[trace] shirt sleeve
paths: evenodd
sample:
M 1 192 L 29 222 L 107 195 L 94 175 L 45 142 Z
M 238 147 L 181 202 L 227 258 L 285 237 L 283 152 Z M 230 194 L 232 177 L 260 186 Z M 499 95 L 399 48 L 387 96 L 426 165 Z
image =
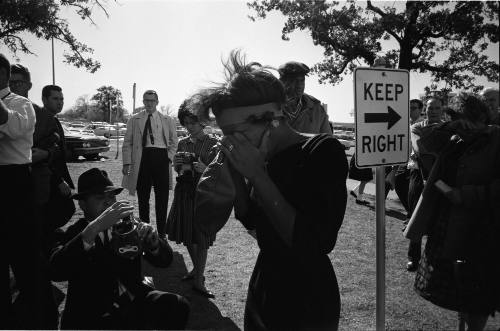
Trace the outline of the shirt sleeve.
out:
M 134 117 L 131 117 L 127 122 L 127 128 L 122 146 L 122 159 L 123 165 L 130 165 L 132 162 L 132 155 L 133 143 L 134 139 L 133 134 L 134 127 L 133 123 L 134 121 Z
M 168 117 L 167 116 L 167 121 L 169 125 L 168 136 L 169 139 L 167 148 L 168 152 L 168 157 L 171 162 L 177 150 L 178 140 L 175 122 L 172 118 Z
M 302 189 L 305 195 L 299 206 L 295 206 L 297 211 L 293 236 L 292 248 L 303 253 L 320 254 L 327 254 L 332 251 L 335 245 L 338 232 L 342 223 L 346 207 L 347 197 L 346 181 L 348 169 L 347 159 L 342 145 L 335 139 L 327 139 L 321 143 L 315 151 L 309 155 L 303 172 L 309 176 L 305 181 Z
M 0 126 L 0 133 L 11 138 L 12 139 L 16 139 L 24 136 L 29 133 L 33 134 L 36 120 L 36 117 L 34 109 L 30 101 L 24 98 L 16 97 L 7 107 L 8 117 L 7 122 L 1 125 Z

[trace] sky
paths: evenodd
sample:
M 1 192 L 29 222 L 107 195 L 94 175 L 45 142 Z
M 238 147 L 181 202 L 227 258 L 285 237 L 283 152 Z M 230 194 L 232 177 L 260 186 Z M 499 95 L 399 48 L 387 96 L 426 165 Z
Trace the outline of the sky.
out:
M 101 63 L 101 68 L 93 74 L 64 63 L 62 54 L 67 47 L 55 40 L 55 68 L 56 84 L 62 87 L 65 99 L 65 110 L 71 108 L 79 96 L 95 94 L 98 87 L 109 84 L 122 92 L 125 108 L 131 113 L 133 106 L 133 83 L 137 84 L 136 107 L 142 106 L 142 95 L 145 90 L 153 89 L 158 92 L 160 105 L 171 105 L 175 113 L 181 102 L 198 89 L 209 86 L 211 82 L 222 80 L 222 69 L 221 60 L 227 57 L 232 49 L 241 48 L 249 60 L 276 67 L 288 61 L 299 61 L 311 66 L 323 59 L 323 48 L 314 45 L 308 31 L 300 31 L 292 33 L 288 42 L 281 39 L 281 32 L 285 18 L 279 13 L 272 13 L 264 20 L 251 21 L 247 16 L 253 13 L 247 6 L 245 1 L 236 0 L 208 1 L 141 1 L 119 0 L 107 2 L 108 19 L 100 10 L 95 10 L 94 19 L 96 26 L 82 20 L 70 10 L 63 9 L 60 15 L 68 20 L 70 28 L 76 38 L 94 49 L 93 57 Z M 328 105 L 329 119 L 336 122 L 354 122 L 352 113 L 354 101 L 352 76 L 346 76 L 339 85 L 319 84 L 317 75 L 308 75 L 305 91 Z M 18 62 L 28 67 L 31 72 L 33 85 L 29 99 L 41 105 L 41 89 L 52 81 L 51 42 L 37 39 L 29 34 L 22 36 L 36 55 L 17 54 L 19 61 L 10 53 L 1 48 L 13 63 Z M 430 83 L 430 75 L 410 73 L 410 98 L 418 97 Z M 495 48 L 491 48 L 490 56 L 498 62 L 498 44 Z M 494 86 L 484 80 L 478 80 L 485 86 Z M 398 6 L 396 1 L 388 3 Z

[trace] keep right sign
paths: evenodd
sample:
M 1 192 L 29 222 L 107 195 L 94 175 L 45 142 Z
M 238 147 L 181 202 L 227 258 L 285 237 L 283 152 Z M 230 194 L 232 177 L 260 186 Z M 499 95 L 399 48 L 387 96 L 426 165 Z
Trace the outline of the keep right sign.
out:
M 354 74 L 355 108 L 356 142 L 356 166 L 361 168 L 401 164 L 408 162 L 410 137 L 409 126 L 409 71 L 383 68 L 356 68 Z

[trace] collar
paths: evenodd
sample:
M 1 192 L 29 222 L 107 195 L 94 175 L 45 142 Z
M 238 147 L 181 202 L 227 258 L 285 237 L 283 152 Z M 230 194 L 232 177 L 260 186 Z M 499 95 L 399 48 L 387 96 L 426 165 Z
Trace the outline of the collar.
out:
M 0 98 L 2 98 L 9 94 L 10 93 L 11 93 L 10 89 L 8 86 L 5 88 L 0 90 Z

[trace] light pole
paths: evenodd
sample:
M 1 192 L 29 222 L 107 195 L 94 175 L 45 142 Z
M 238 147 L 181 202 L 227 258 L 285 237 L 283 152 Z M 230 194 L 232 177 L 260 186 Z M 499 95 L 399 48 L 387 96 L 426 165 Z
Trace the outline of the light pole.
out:
M 52 36 L 51 40 L 52 48 L 52 84 L 55 85 L 55 69 L 54 52 L 54 40 Z

